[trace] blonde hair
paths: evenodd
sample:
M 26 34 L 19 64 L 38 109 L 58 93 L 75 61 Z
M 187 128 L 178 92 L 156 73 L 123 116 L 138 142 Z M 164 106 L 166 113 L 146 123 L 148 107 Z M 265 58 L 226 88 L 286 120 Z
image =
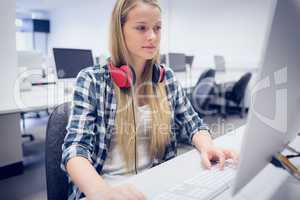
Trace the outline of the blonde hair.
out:
M 158 50 L 156 54 L 152 59 L 146 61 L 146 64 L 142 79 L 149 84 L 142 85 L 140 89 L 144 95 L 143 101 L 149 105 L 152 111 L 151 118 L 152 116 L 149 152 L 150 152 L 152 158 L 162 158 L 165 152 L 166 145 L 170 142 L 171 124 L 171 120 L 170 107 L 167 98 L 165 83 L 153 84 L 152 81 L 152 70 L 153 64 L 158 63 L 160 58 L 159 57 L 160 53 Z M 124 159 L 128 172 L 133 172 L 135 164 L 135 160 L 138 156 L 136 150 L 136 142 L 135 121 L 133 113 L 136 109 L 136 104 L 132 103 L 134 99 L 132 90 L 128 93 L 122 91 L 119 87 L 114 84 L 117 100 L 117 110 L 115 122 L 117 141 Z M 119 66 L 131 63 L 131 60 L 129 52 L 126 46 L 122 28 L 127 19 L 129 13 L 139 2 L 146 3 L 161 9 L 157 0 L 118 0 L 116 3 L 112 14 L 110 32 L 110 41 L 111 61 L 115 66 Z

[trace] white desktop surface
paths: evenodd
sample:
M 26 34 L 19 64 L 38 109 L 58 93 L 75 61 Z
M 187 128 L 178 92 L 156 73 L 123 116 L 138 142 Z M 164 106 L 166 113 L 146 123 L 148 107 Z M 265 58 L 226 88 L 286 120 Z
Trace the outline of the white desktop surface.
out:
M 230 68 L 225 72 L 216 72 L 215 76 L 215 80 L 217 84 L 221 84 L 223 83 L 236 81 L 247 72 L 251 72 L 253 76 L 251 80 L 253 80 L 256 74 L 257 69 L 242 69 L 244 68 L 238 69 L 231 69 L 231 71 Z M 177 80 L 181 83 L 182 87 L 191 87 L 195 86 L 198 80 L 198 79 L 201 75 L 206 69 L 204 68 L 192 68 L 191 71 L 187 70 L 187 72 L 175 72 L 175 76 Z
M 21 162 L 22 162 L 22 146 L 20 124 L 20 113 L 22 112 L 43 110 L 54 107 L 67 101 L 71 101 L 73 92 L 72 91 L 72 84 L 75 84 L 71 81 L 63 82 L 58 81 L 56 85 L 50 85 L 34 86 L 30 87 L 30 90 L 22 91 L 15 89 L 14 100 L 8 104 L 0 104 L 0 130 L 4 132 L 1 133 L 0 147 L 0 167 Z
M 21 112 L 34 111 L 52 108 L 67 101 L 71 101 L 73 92 L 72 91 L 72 85 L 71 87 L 72 82 L 58 82 L 55 84 L 47 85 L 31 86 L 30 90 L 22 91 L 18 91 L 14 93 L 14 101 L 9 105 L 0 105 L 0 114 L 17 113 Z
M 135 186 L 137 189 L 145 194 L 148 200 L 152 199 L 157 195 L 176 185 L 181 183 L 185 180 L 194 177 L 202 170 L 204 170 L 201 164 L 201 158 L 200 153 L 196 150 L 192 150 L 173 159 L 155 167 L 130 178 L 121 183 L 129 183 Z M 258 199 L 265 200 L 270 198 L 274 199 L 273 195 L 289 177 L 286 171 L 273 167 L 272 165 L 268 165 L 265 169 L 260 172 L 258 176 L 253 179 L 239 194 L 232 198 L 230 189 L 226 191 L 216 198 L 218 200 L 230 199 L 237 200 L 247 200 Z M 243 133 L 245 128 L 243 127 L 218 138 L 213 142 L 217 145 L 224 148 L 231 148 L 239 151 L 241 145 Z

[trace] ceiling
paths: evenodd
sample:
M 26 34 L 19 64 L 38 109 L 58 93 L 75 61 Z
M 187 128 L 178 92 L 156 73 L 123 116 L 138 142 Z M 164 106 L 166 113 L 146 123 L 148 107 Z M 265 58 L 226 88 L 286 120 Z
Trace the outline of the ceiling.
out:
M 16 0 L 16 6 L 17 10 L 50 10 L 55 8 L 59 6 L 61 1 L 70 1 L 68 0 L 33 0 Z

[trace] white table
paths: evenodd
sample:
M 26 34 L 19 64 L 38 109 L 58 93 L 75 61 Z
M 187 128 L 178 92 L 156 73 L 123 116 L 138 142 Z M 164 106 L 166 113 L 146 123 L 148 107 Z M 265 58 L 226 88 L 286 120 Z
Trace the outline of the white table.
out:
M 230 69 L 230 68 L 225 72 L 216 72 L 215 76 L 215 80 L 217 84 L 220 84 L 228 82 L 236 81 L 243 75 L 247 72 L 251 72 L 254 75 L 256 75 L 257 69 L 242 69 L 244 68 L 238 69 Z M 187 70 L 187 72 L 175 72 L 175 76 L 177 80 L 181 83 L 182 87 L 191 87 L 195 86 L 200 76 L 206 69 L 204 68 L 192 68 L 192 70 L 191 71 Z M 252 76 L 252 80 L 254 79 Z
M 71 101 L 72 95 L 72 89 L 70 89 L 73 82 L 59 82 L 55 85 L 33 86 L 32 85 L 31 90 L 21 92 L 17 87 L 14 94 L 15 101 L 8 105 L 0 105 L 0 128 L 1 132 L 0 147 L 0 168 L 17 164 L 21 165 L 23 160 L 22 151 L 22 146 L 20 124 L 20 112 L 37 111 L 52 108 L 67 101 Z
M 199 152 L 195 150 L 192 150 L 173 159 L 137 175 L 130 178 L 123 182 L 133 184 L 137 189 L 145 194 L 148 200 L 154 199 L 152 198 L 161 193 L 182 182 L 187 179 L 194 177 L 199 171 L 204 170 L 200 163 L 201 163 L 201 156 Z M 283 197 L 286 199 L 294 199 L 287 196 L 290 195 L 285 193 L 277 194 L 274 198 L 273 194 L 287 181 L 289 176 L 285 171 L 276 168 L 269 164 L 265 169 L 260 172 L 258 176 L 251 181 L 248 186 L 243 189 L 237 196 L 231 197 L 229 189 L 215 199 L 220 200 L 228 199 L 239 200 L 248 200 L 257 199 L 261 200 L 272 199 L 279 199 Z M 244 130 L 244 127 L 243 127 L 218 138 L 214 141 L 216 145 L 226 148 L 231 148 L 239 151 Z M 293 188 L 294 197 L 300 193 L 300 186 Z

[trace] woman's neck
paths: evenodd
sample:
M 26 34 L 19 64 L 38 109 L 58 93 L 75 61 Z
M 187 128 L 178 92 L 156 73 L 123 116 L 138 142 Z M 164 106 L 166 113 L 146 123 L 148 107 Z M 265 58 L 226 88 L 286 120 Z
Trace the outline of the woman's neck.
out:
M 143 73 L 145 68 L 146 62 L 146 60 L 136 60 L 133 62 L 133 66 L 136 76 L 136 81 L 137 85 L 141 84 L 142 80 Z
M 142 81 L 144 71 L 145 69 L 146 64 L 146 60 L 134 60 L 133 62 L 133 66 L 136 76 L 136 85 L 135 89 L 136 89 L 134 92 L 136 96 L 135 96 L 139 106 L 144 105 L 145 103 L 144 99 L 142 97 L 144 94 L 143 95 L 143 90 L 141 86 L 143 79 Z M 141 94 L 142 96 L 140 96 Z

